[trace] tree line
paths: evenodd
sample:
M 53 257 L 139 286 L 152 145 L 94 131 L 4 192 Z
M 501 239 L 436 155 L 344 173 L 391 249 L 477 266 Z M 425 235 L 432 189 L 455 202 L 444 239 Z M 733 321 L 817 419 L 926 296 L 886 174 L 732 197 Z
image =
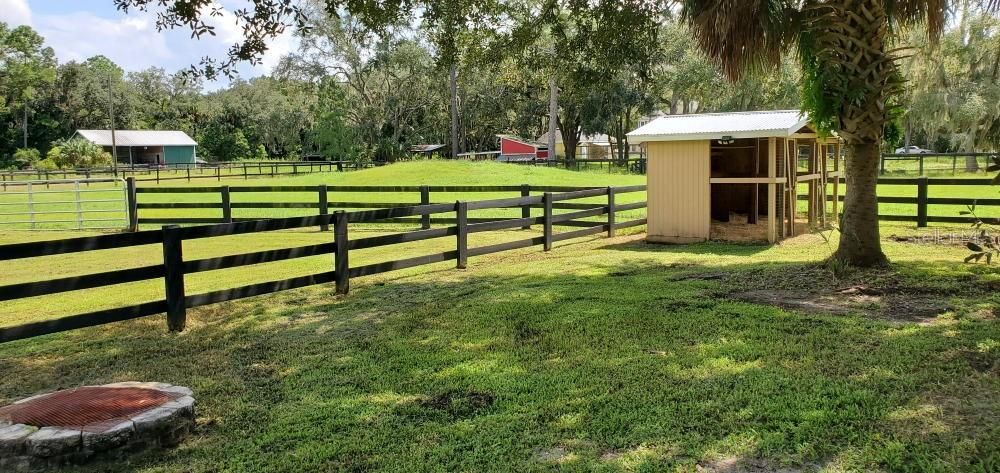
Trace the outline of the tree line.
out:
M 466 29 L 449 46 L 438 45 L 435 27 L 399 21 L 375 33 L 358 16 L 328 16 L 318 3 L 311 3 L 303 24 L 296 32 L 301 47 L 282 59 L 270 74 L 246 80 L 235 78 L 218 90 L 206 90 L 207 78 L 188 69 L 169 72 L 157 67 L 127 72 L 104 55 L 60 64 L 42 36 L 27 26 L 12 28 L 0 23 L 0 87 L 5 99 L 0 108 L 0 167 L 27 167 L 26 156 L 44 157 L 78 129 L 110 129 L 113 108 L 115 129 L 172 129 L 185 131 L 199 143 L 199 157 L 217 162 L 244 159 L 300 159 L 305 156 L 352 160 L 389 162 L 408 157 L 414 144 L 456 144 L 457 152 L 496 150 L 498 134 L 508 133 L 534 139 L 547 131 L 549 115 L 549 77 L 557 76 L 559 127 L 571 158 L 582 135 L 605 134 L 627 150 L 625 134 L 636 126 L 639 117 L 660 110 L 666 113 L 796 107 L 798 103 L 797 72 L 791 60 L 779 75 L 750 78 L 734 85 L 725 80 L 715 66 L 698 50 L 683 24 L 667 16 L 650 23 L 639 40 L 654 46 L 615 59 L 602 51 L 629 45 L 604 44 L 576 28 L 532 33 Z
M 429 12 L 421 22 L 391 21 L 377 30 L 361 15 L 329 15 L 322 2 L 307 2 L 295 32 L 301 47 L 282 59 L 269 75 L 246 80 L 236 78 L 219 90 L 205 91 L 206 76 L 187 70 L 168 72 L 159 67 L 127 72 L 104 56 L 60 63 L 39 34 L 27 26 L 12 28 L 0 23 L 0 91 L 0 167 L 25 167 L 48 155 L 77 129 L 110 129 L 112 106 L 116 129 L 178 129 L 198 140 L 200 157 L 211 160 L 322 158 L 390 162 L 407 157 L 416 144 L 450 144 L 456 152 L 496 150 L 496 134 L 509 133 L 533 139 L 548 131 L 552 84 L 557 92 L 556 122 L 569 159 L 584 135 L 607 134 L 620 158 L 628 151 L 627 134 L 643 115 L 770 109 L 794 109 L 802 107 L 801 64 L 791 55 L 782 56 L 779 68 L 728 81 L 718 66 L 700 50 L 689 27 L 668 11 L 638 11 L 643 2 L 626 2 L 616 8 L 512 8 L 508 5 L 503 15 L 513 26 L 503 32 L 493 26 L 500 16 L 496 10 L 478 9 L 478 15 L 447 10 Z M 916 50 L 901 66 L 911 83 L 886 131 L 885 149 L 912 143 L 942 151 L 993 149 L 1000 140 L 1000 68 L 996 16 L 972 10 L 943 35 L 942 45 L 931 45 L 919 27 L 909 33 Z

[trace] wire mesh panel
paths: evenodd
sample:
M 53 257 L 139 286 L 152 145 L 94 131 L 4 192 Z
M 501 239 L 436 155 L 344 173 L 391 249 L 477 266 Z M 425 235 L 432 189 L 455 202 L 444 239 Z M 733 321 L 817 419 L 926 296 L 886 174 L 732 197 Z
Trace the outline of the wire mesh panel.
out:
M 98 179 L 71 179 L 4 182 L 0 190 L 0 230 L 119 229 L 128 228 L 128 210 L 125 181 L 120 178 L 102 178 Z

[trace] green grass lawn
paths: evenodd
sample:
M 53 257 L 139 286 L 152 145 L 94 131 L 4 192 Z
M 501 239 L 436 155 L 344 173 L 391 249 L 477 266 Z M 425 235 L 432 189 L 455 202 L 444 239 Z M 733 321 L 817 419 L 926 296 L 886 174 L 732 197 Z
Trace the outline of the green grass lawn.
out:
M 596 169 L 580 172 L 556 168 L 525 166 L 488 162 L 417 161 L 346 173 L 322 173 L 277 177 L 258 177 L 245 181 L 240 177 L 222 179 L 221 183 L 236 186 L 247 185 L 394 185 L 504 185 L 619 186 L 645 184 L 645 177 L 640 175 L 612 174 Z M 83 189 L 86 199 L 117 201 L 86 203 L 82 209 L 102 211 L 88 216 L 115 219 L 111 222 L 90 222 L 83 226 L 124 226 L 125 217 L 122 188 L 110 188 L 105 184 Z M 69 193 L 54 193 L 37 195 L 34 207 L 37 211 L 53 211 L 66 213 L 37 215 L 39 220 L 69 220 L 65 222 L 36 224 L 37 229 L 70 229 L 76 226 L 74 204 L 58 203 L 73 198 Z M 330 202 L 419 203 L 419 193 L 331 193 Z M 28 217 L 3 214 L 27 211 L 26 196 L 0 192 L 0 230 L 30 228 L 28 223 L 10 224 Z M 984 186 L 932 185 L 929 190 L 929 197 L 1000 198 L 1000 189 Z M 311 192 L 296 193 L 233 193 L 232 202 L 316 202 L 318 196 Z M 220 209 L 143 209 L 140 214 L 143 218 L 172 217 L 221 217 Z M 200 194 L 140 194 L 140 202 L 220 202 L 218 193 Z M 314 211 L 307 209 L 234 209 L 234 218 L 267 218 L 311 215 Z M 431 195 L 432 202 L 450 202 L 458 200 L 480 200 L 511 197 L 517 193 L 435 193 Z M 878 191 L 881 196 L 916 197 L 916 185 L 881 185 Z M 880 204 L 880 213 L 888 215 L 916 215 L 916 204 Z M 964 206 L 932 205 L 928 214 L 935 216 L 958 216 Z M 163 187 L 219 186 L 213 179 L 189 182 L 169 181 L 159 185 Z M 1000 218 L 1000 206 L 981 206 L 978 211 L 982 217 Z M 477 216 L 503 217 L 520 215 L 516 210 L 500 211 L 480 211 Z M 617 201 L 624 203 L 646 199 L 644 193 L 622 195 Z M 640 218 L 642 211 L 622 214 L 622 218 Z M 73 191 L 67 185 L 49 190 Z M 157 187 L 155 183 L 143 182 L 139 187 Z M 799 201 L 799 211 L 805 213 L 805 202 Z M 103 188 L 103 192 L 86 192 Z M 842 195 L 846 187 L 842 185 L 840 191 Z M 801 185 L 800 194 L 807 188 Z M 143 228 L 157 228 L 155 224 Z
M 178 181 L 163 183 L 158 187 L 211 187 L 227 184 L 233 186 L 249 185 L 260 186 L 303 185 L 411 186 L 426 185 L 498 186 L 522 184 L 577 187 L 645 185 L 645 176 L 571 171 L 563 169 L 516 165 L 491 162 L 416 161 L 353 172 L 314 173 L 295 176 L 253 178 L 245 181 L 241 178 L 188 182 Z M 102 192 L 84 192 L 85 199 L 106 200 L 118 199 L 120 202 L 99 202 L 84 204 L 84 210 L 110 211 L 98 215 L 124 222 L 125 215 L 121 201 L 122 188 L 110 188 L 110 184 L 95 185 L 93 189 L 107 189 Z M 354 193 L 332 192 L 329 197 L 329 202 L 404 203 L 420 204 L 420 193 Z M 75 205 L 60 202 L 72 199 L 72 194 L 52 192 L 37 195 L 34 209 L 69 213 L 39 215 L 38 219 L 58 220 L 63 219 L 75 220 Z M 288 193 L 233 193 L 231 202 L 318 202 L 316 192 L 292 192 Z M 2 214 L 28 211 L 26 196 L 0 192 L 0 230 L 12 228 L 27 229 L 30 224 L 2 225 L 27 217 Z M 196 202 L 217 203 L 222 200 L 218 192 L 189 194 L 139 194 L 139 202 Z M 190 217 L 221 217 L 221 209 L 142 209 L 139 215 L 143 218 Z M 303 209 L 233 209 L 234 218 L 268 218 L 313 215 L 317 210 Z M 431 201 L 435 203 L 518 197 L 519 192 L 487 193 L 431 193 Z M 470 216 L 520 216 L 519 210 L 483 211 Z M 77 224 L 73 221 L 35 225 L 39 229 L 72 229 Z M 645 200 L 645 193 L 623 194 L 617 202 L 626 203 Z M 641 218 L 643 211 L 622 214 L 622 218 Z M 49 191 L 74 191 L 67 186 L 57 186 Z M 142 182 L 138 187 L 157 187 L 156 183 Z M 599 198 L 577 202 L 602 202 Z
M 189 310 L 187 331 L 169 335 L 163 315 L 0 345 L 0 404 L 53 389 L 128 380 L 160 381 L 192 387 L 198 400 L 196 431 L 182 446 L 67 471 L 156 472 L 403 471 L 998 471 L 1000 462 L 1000 274 L 991 266 L 962 264 L 963 246 L 883 242 L 894 267 L 885 270 L 833 272 L 822 263 L 836 245 L 836 233 L 830 240 L 808 234 L 772 246 L 713 243 L 674 246 L 646 245 L 639 235 L 573 240 L 545 253 L 538 247 L 471 259 L 468 270 L 454 270 L 454 261 L 352 280 L 352 293 L 337 297 L 328 284 Z M 0 303 L 0 326 L 162 298 L 162 280 Z M 0 285 L 158 263 L 160 247 L 150 246 L 0 263 Z M 558 185 L 628 185 L 643 178 L 492 165 L 472 169 L 520 169 L 524 174 L 493 180 L 441 165 L 431 182 L 410 182 L 372 170 L 342 175 L 351 185 L 378 184 L 495 184 L 507 179 Z M 324 256 L 188 275 L 188 294 L 330 270 L 332 257 Z M 327 242 L 330 233 L 302 230 L 188 241 L 183 248 L 187 259 Z M 353 266 L 453 249 L 453 237 L 350 253 Z M 470 247 L 531 237 L 535 230 L 473 234 Z M 74 232 L 0 232 L 3 242 L 66 237 Z M 374 235 L 393 229 L 352 226 L 353 238 Z M 899 223 L 882 232 L 918 232 Z M 297 178 L 307 182 L 329 182 L 315 175 Z
M 320 286 L 190 310 L 187 332 L 167 335 L 162 316 L 0 345 L 0 403 L 54 388 L 127 380 L 156 380 L 193 387 L 199 400 L 196 435 L 177 449 L 142 454 L 127 463 L 101 463 L 91 468 L 102 471 L 509 471 L 562 469 L 574 471 L 694 471 L 699 466 L 721 470 L 734 463 L 750 468 L 843 471 L 995 471 L 1000 464 L 1000 371 L 1000 326 L 996 321 L 1000 277 L 992 268 L 959 264 L 963 249 L 886 242 L 895 270 L 834 275 L 817 263 L 832 250 L 817 236 L 804 236 L 773 247 L 710 243 L 685 246 L 648 246 L 634 236 L 563 243 L 548 255 L 535 249 L 472 259 L 468 270 L 458 271 L 449 263 L 354 280 L 348 297 L 333 296 L 331 287 Z M 729 295 L 759 289 L 823 293 L 863 281 L 886 294 L 845 315 L 828 315 L 740 301 Z M 947 306 L 941 315 L 915 321 L 896 316 L 894 296 L 907 301 L 929 298 Z M 878 315 L 861 315 L 874 307 L 883 307 Z

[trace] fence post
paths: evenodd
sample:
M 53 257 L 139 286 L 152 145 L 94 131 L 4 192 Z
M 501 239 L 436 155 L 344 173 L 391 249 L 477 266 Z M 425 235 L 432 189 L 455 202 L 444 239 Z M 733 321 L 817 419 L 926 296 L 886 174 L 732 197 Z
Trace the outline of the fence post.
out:
M 928 203 L 928 185 L 929 181 L 926 176 L 921 176 L 917 178 L 917 227 L 927 227 L 928 219 L 927 211 Z
M 246 180 L 248 180 L 248 175 L 247 164 L 245 163 L 243 163 L 243 167 L 242 165 L 244 178 Z
M 160 169 L 158 166 L 155 171 L 156 181 L 156 182 L 159 186 L 160 182 Z
M 343 162 L 341 161 L 337 161 L 336 165 L 338 173 L 339 172 L 343 172 Z
M 191 168 L 189 167 L 186 168 L 187 182 L 190 182 L 191 180 Z
M 922 153 L 918 158 L 919 165 L 919 169 L 918 173 L 920 176 L 924 176 L 924 156 Z
M 335 279 L 336 293 L 343 295 L 349 293 L 349 270 L 348 247 L 348 223 L 347 214 L 343 211 L 338 211 L 334 214 L 335 258 Z
M 220 182 L 221 180 L 221 167 L 217 166 L 216 168 L 216 172 L 217 182 Z
M 128 231 L 133 232 L 138 231 L 138 213 L 136 183 L 135 177 L 128 177 L 126 180 L 126 198 L 128 218 Z
M 429 186 L 423 185 L 420 188 L 420 201 L 421 205 L 430 205 L 430 193 Z M 421 217 L 421 229 L 431 229 L 430 220 L 430 214 L 422 214 Z
M 233 223 L 231 199 L 230 187 L 227 185 L 220 187 L 221 196 L 222 212 L 222 216 L 224 223 Z
M 521 218 L 530 218 L 531 214 L 531 209 L 530 205 L 523 205 L 521 208 Z M 521 184 L 521 197 L 523 198 L 530 197 L 530 184 Z M 522 227 L 522 230 L 531 230 L 531 225 L 529 224 Z
M 80 184 L 78 180 L 74 182 L 75 199 L 77 227 L 78 230 L 83 228 L 83 219 L 82 198 L 80 190 Z
M 468 253 L 468 207 L 466 202 L 462 201 L 456 202 L 457 222 L 457 269 L 466 269 L 467 265 Z
M 28 182 L 26 188 L 27 186 L 28 198 L 28 208 L 30 224 L 30 228 L 33 230 L 36 228 L 35 215 L 34 199 L 33 186 L 31 182 Z
M 615 191 L 614 187 L 607 187 L 608 205 L 608 229 L 607 236 L 610 238 L 615 236 L 615 227 L 616 223 L 615 212 L 616 212 L 615 207 L 616 207 L 615 200 Z
M 183 331 L 186 323 L 186 315 L 183 261 L 181 231 L 180 227 L 175 225 L 162 226 L 163 238 L 162 246 L 163 252 L 164 276 L 168 330 L 177 332 Z
M 543 194 L 544 221 L 543 228 L 543 238 L 544 246 L 543 244 L 544 251 L 551 251 L 553 240 L 553 225 L 552 218 L 553 220 L 552 203 L 552 193 L 547 192 Z
M 329 214 L 328 203 L 328 188 L 326 184 L 321 184 L 318 189 L 319 209 L 319 215 L 324 216 Z M 320 225 L 320 230 L 324 232 L 329 231 L 329 223 L 324 223 Z

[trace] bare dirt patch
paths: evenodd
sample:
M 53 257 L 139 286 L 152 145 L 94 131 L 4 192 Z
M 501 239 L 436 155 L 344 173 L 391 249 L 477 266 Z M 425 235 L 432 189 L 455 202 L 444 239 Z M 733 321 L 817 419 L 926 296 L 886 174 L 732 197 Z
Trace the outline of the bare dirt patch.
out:
M 558 463 L 566 459 L 569 455 L 569 451 L 563 447 L 555 447 L 538 453 L 536 457 L 539 461 L 547 463 Z
M 775 306 L 790 310 L 836 315 L 857 314 L 900 322 L 931 323 L 940 315 L 950 310 L 948 304 L 938 298 L 908 294 L 877 294 L 854 291 L 849 292 L 831 291 L 817 293 L 789 290 L 766 290 L 762 289 L 736 293 L 729 297 L 741 301 Z
M 422 407 L 446 412 L 452 417 L 457 419 L 473 417 L 481 411 L 490 407 L 495 401 L 494 395 L 486 392 L 449 390 L 422 400 L 418 403 Z
M 750 460 L 737 457 L 725 457 L 703 461 L 698 463 L 695 468 L 696 472 L 713 473 L 802 473 L 816 471 L 820 469 L 814 466 L 809 466 L 802 468 L 778 467 L 767 462 L 756 460 Z

